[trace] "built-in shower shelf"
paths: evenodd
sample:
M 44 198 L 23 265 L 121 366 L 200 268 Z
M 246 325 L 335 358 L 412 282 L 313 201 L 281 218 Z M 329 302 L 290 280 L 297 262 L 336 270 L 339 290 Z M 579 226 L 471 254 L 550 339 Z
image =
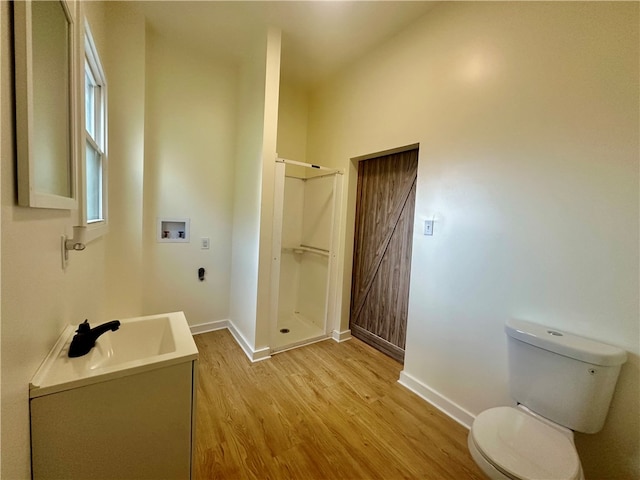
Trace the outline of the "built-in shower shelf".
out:
M 282 250 L 284 252 L 297 254 L 312 253 L 323 256 L 327 257 L 331 256 L 329 250 L 319 248 L 311 246 L 305 245 L 300 245 L 296 247 L 283 247 Z

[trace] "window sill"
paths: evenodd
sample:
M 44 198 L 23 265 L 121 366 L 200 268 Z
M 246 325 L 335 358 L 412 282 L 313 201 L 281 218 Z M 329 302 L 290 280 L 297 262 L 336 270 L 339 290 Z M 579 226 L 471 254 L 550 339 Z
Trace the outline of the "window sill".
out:
M 86 242 L 89 243 L 107 234 L 108 232 L 108 225 L 106 221 L 99 221 L 101 222 L 88 223 L 86 226 Z

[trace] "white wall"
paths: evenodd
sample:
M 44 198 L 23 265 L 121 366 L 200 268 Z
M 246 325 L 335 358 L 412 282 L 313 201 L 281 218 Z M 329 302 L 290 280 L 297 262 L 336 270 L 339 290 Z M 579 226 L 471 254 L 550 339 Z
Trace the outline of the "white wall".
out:
M 2 461 L 1 477 L 8 479 L 30 479 L 28 384 L 37 368 L 51 348 L 66 325 L 79 323 L 86 318 L 91 322 L 101 322 L 104 318 L 105 304 L 105 242 L 102 238 L 89 243 L 83 252 L 70 252 L 70 261 L 66 271 L 61 268 L 60 237 L 64 234 L 71 235 L 73 225 L 79 225 L 78 211 L 72 211 L 24 208 L 17 206 L 15 186 L 15 152 L 14 147 L 15 129 L 13 111 L 13 72 L 9 37 L 12 33 L 9 2 L 1 2 L 1 42 L 0 115 L 2 119 L 1 141 L 2 199 L 1 225 L 2 293 L 1 307 L 2 395 L 1 425 Z M 97 47 L 101 50 L 105 47 L 101 33 L 102 9 L 96 5 L 87 11 L 95 30 Z M 82 25 L 78 11 L 74 9 L 76 23 Z
M 281 77 L 279 93 L 278 118 L 277 143 L 277 152 L 279 157 L 302 162 L 306 162 L 307 134 L 308 112 L 308 92 L 304 87 L 296 83 L 285 77 Z M 303 175 L 304 168 L 298 172 Z M 288 166 L 288 171 L 292 166 Z
M 278 28 L 268 28 L 266 35 L 264 103 L 261 164 L 260 215 L 259 240 L 258 269 L 257 310 L 255 320 L 255 350 L 267 349 L 270 343 L 271 279 L 273 227 L 273 213 L 276 151 L 277 137 L 280 76 L 281 32 Z
M 107 295 L 109 299 L 106 310 L 111 318 L 124 318 L 138 316 L 143 313 L 142 300 L 143 275 L 142 266 L 143 200 L 145 100 L 145 18 L 127 4 L 115 1 L 106 7 L 108 49 L 103 55 L 103 66 L 107 71 L 109 128 L 108 157 L 109 164 L 108 207 L 109 233 L 107 237 Z
M 143 309 L 146 314 L 180 310 L 184 311 L 189 323 L 193 325 L 229 318 L 229 298 L 231 271 L 230 261 L 236 124 L 236 87 L 238 76 L 235 66 L 208 57 L 148 29 L 147 33 L 146 70 L 143 267 Z M 190 243 L 157 243 L 157 218 L 190 218 Z M 210 249 L 201 249 L 201 238 L 210 238 Z M 206 271 L 205 281 L 198 281 L 198 270 L 202 266 Z
M 231 265 L 230 318 L 240 333 L 251 346 L 255 346 L 255 322 L 257 310 L 258 266 L 262 148 L 265 96 L 265 65 L 266 37 L 256 36 L 254 47 L 240 67 L 238 87 L 236 154 L 234 184 Z
M 347 169 L 348 201 L 341 217 L 346 230 L 342 245 L 343 297 L 342 329 L 348 325 L 356 171 L 349 158 L 419 142 L 420 150 L 407 342 L 404 374 L 450 410 L 473 415 L 493 405 L 509 404 L 504 321 L 515 316 L 616 344 L 630 351 L 604 431 L 594 436 L 578 435 L 577 443 L 588 478 L 637 478 L 640 474 L 638 356 L 639 351 L 638 260 L 638 5 L 634 3 L 462 3 L 440 3 L 430 13 L 331 80 L 311 96 L 307 159 Z M 421 236 L 423 219 L 436 217 L 433 237 Z

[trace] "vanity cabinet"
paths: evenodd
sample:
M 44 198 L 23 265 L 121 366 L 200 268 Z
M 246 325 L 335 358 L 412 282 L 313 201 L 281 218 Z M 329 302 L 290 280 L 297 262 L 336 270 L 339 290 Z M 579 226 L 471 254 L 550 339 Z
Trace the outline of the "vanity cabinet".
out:
M 179 313 L 156 318 L 150 317 L 122 321 L 120 330 L 102 335 L 90 355 L 70 360 L 67 355 L 71 332 L 65 333 L 32 381 L 30 392 L 32 474 L 34 480 L 54 479 L 77 480 L 104 479 L 152 479 L 191 479 L 194 442 L 198 352 L 183 314 Z M 127 334 L 136 337 L 142 333 L 147 341 L 155 341 L 154 350 L 165 353 L 130 360 L 130 353 L 120 357 L 127 361 L 108 363 L 127 345 Z
M 198 363 L 194 361 L 43 396 L 31 400 L 32 467 L 34 480 L 49 479 L 83 480 L 96 479 L 191 479 L 192 422 L 195 393 L 193 378 Z

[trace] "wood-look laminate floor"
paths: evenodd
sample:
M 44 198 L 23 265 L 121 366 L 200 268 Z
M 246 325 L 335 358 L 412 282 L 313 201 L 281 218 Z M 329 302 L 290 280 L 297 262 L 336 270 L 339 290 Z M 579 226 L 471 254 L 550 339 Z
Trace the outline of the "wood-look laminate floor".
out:
M 328 340 L 278 354 L 267 360 L 251 364 L 227 329 L 195 336 L 200 353 L 196 439 L 195 479 L 479 479 L 483 478 L 467 451 L 465 429 L 396 382 L 403 366 L 356 339 L 341 343 Z

